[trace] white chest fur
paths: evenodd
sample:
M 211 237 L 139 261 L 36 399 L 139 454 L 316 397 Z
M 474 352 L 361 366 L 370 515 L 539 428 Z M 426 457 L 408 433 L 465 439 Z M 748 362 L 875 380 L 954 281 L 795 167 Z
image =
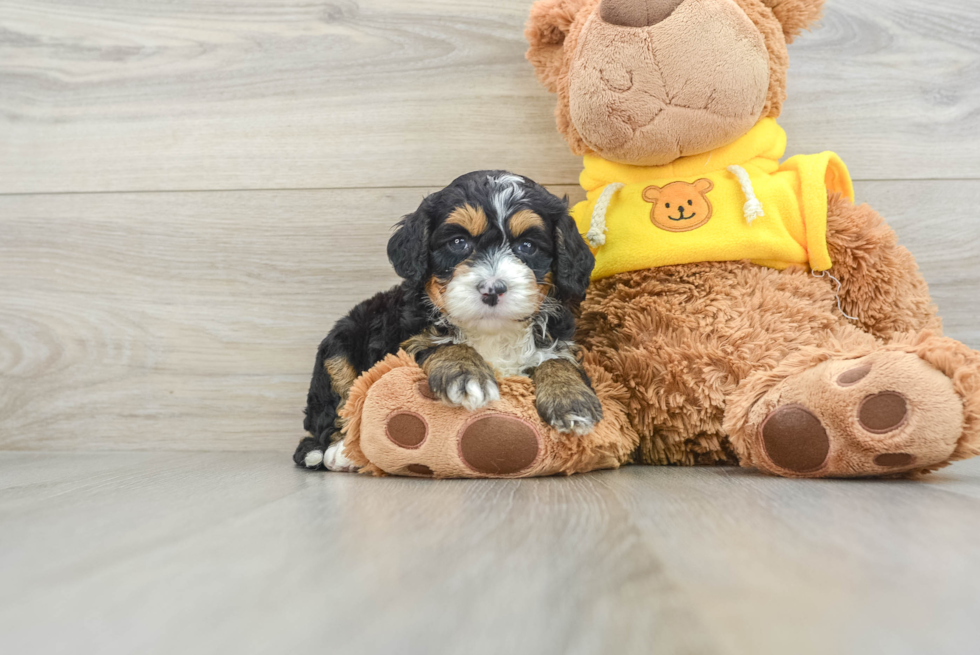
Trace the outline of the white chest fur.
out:
M 521 325 L 511 329 L 506 329 L 489 332 L 469 331 L 462 333 L 459 341 L 473 347 L 502 377 L 520 375 L 528 369 L 533 368 L 548 360 L 562 357 L 556 343 L 549 347 L 541 348 L 534 342 L 534 325 Z

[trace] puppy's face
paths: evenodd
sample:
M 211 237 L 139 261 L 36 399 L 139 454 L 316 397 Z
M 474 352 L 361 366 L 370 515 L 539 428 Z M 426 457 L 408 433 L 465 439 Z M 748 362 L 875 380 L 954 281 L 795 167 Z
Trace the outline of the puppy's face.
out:
M 417 212 L 403 220 L 389 244 L 389 256 L 401 276 L 423 283 L 428 300 L 454 324 L 464 329 L 495 330 L 533 318 L 548 295 L 573 303 L 583 296 L 594 261 L 567 212 L 567 204 L 528 179 L 500 171 L 483 171 L 462 176 L 445 189 L 427 198 Z
M 543 218 L 531 209 L 519 209 L 501 221 L 497 216 L 489 217 L 486 206 L 466 204 L 454 209 L 433 233 L 431 258 L 433 265 L 426 291 L 433 304 L 445 313 L 454 324 L 466 328 L 499 328 L 501 323 L 524 320 L 536 314 L 550 287 L 554 245 Z

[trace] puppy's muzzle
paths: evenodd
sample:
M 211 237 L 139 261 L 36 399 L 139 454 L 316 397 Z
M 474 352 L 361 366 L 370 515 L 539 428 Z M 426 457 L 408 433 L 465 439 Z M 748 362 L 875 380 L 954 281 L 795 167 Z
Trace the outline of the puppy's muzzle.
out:
M 480 283 L 476 289 L 481 293 L 481 298 L 483 303 L 491 307 L 496 306 L 500 298 L 507 290 L 507 286 L 502 280 L 492 280 Z

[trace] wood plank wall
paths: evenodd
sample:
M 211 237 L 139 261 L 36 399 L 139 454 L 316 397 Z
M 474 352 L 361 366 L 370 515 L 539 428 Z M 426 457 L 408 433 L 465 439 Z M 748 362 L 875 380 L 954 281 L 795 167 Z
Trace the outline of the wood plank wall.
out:
M 553 100 L 536 82 L 524 56 L 522 30 L 530 0 L 332 0 L 228 0 L 151 3 L 134 0 L 0 0 L 0 449 L 100 449 L 289 450 L 301 433 L 301 410 L 316 345 L 334 321 L 356 301 L 396 281 L 383 253 L 391 225 L 425 195 L 464 171 L 510 167 L 577 198 L 578 164 L 553 127 Z M 980 348 L 980 5 L 974 0 L 830 0 L 821 27 L 791 45 L 790 97 L 782 121 L 790 135 L 790 154 L 834 149 L 844 157 L 857 182 L 858 197 L 882 211 L 920 261 L 951 334 Z

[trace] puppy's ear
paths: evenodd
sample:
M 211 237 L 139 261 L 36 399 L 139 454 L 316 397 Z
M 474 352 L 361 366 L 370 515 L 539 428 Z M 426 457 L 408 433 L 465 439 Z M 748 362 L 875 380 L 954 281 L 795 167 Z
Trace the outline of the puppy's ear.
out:
M 765 5 L 769 7 L 782 26 L 784 35 L 787 43 L 791 43 L 801 31 L 808 28 L 821 17 L 825 0 L 762 0 Z
M 550 92 L 555 93 L 562 73 L 564 54 L 564 42 L 579 12 L 588 0 L 539 0 L 532 7 L 525 31 L 525 37 L 530 45 L 525 57 L 534 66 L 538 79 Z
M 554 238 L 556 251 L 553 267 L 554 283 L 559 301 L 582 301 L 588 288 L 591 274 L 595 265 L 595 258 L 579 232 L 576 224 L 566 210 L 556 222 Z
M 420 282 L 426 277 L 429 265 L 429 259 L 428 246 L 429 238 L 428 215 L 421 206 L 416 212 L 405 217 L 399 222 L 394 233 L 389 240 L 387 247 L 388 258 L 397 274 L 404 279 L 414 282 Z

